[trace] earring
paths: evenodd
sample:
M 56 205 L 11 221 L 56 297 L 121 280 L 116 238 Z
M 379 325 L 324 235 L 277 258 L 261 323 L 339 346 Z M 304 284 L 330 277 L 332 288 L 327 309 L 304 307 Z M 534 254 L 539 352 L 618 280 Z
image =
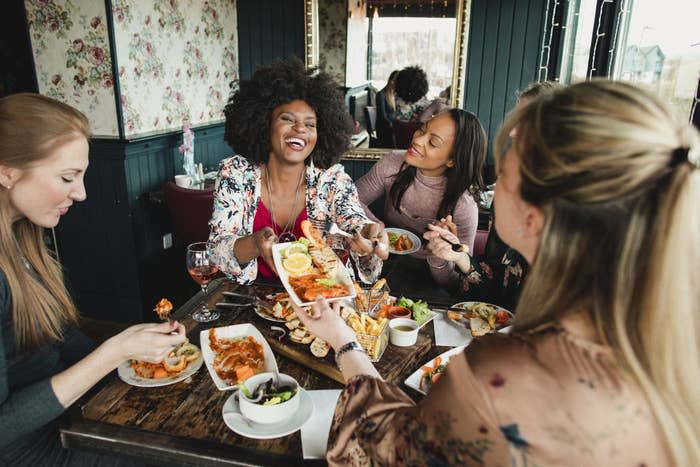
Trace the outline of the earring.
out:
M 516 232 L 518 235 L 518 236 L 522 237 L 524 232 L 522 226 L 518 226 L 516 230 Z
M 10 190 L 12 187 L 12 185 L 10 184 L 6 185 L 3 186 L 8 190 Z
M 309 166 L 313 172 L 314 168 L 314 160 L 313 153 L 310 157 L 310 162 Z

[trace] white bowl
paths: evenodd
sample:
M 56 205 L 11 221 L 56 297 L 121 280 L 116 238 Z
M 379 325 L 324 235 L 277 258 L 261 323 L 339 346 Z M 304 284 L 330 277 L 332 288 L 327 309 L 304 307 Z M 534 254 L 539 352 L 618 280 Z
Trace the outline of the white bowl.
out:
M 238 391 L 240 410 L 243 416 L 255 422 L 263 424 L 270 424 L 282 422 L 295 414 L 299 407 L 299 386 L 295 379 L 288 375 L 279 374 L 279 386 L 291 386 L 296 389 L 296 393 L 288 400 L 279 404 L 266 406 L 253 402 L 243 394 L 241 390 Z M 251 395 L 259 385 L 264 383 L 275 376 L 273 372 L 267 372 L 258 374 L 246 379 L 244 383 Z
M 396 346 L 410 346 L 416 344 L 419 327 L 417 322 L 411 319 L 405 318 L 396 318 L 389 321 L 390 334 L 390 343 Z

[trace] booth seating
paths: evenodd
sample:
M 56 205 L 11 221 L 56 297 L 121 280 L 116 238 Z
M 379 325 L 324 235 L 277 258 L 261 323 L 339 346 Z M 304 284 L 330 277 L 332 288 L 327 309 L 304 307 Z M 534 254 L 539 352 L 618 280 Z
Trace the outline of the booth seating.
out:
M 419 122 L 409 122 L 396 119 L 393 122 L 393 128 L 395 147 L 397 149 L 407 149 L 411 142 L 414 134 L 423 124 Z
M 210 232 L 208 224 L 213 212 L 214 189 L 193 189 L 180 187 L 170 180 L 163 185 L 163 192 L 166 204 L 170 213 L 175 237 L 185 245 L 197 242 L 207 241 Z

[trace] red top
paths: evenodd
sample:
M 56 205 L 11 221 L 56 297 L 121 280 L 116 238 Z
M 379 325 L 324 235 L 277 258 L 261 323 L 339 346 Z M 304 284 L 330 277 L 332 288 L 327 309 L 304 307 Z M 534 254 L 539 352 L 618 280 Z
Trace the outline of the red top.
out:
M 253 225 L 253 233 L 261 230 L 266 227 L 271 227 L 278 237 L 282 234 L 283 230 L 279 225 L 273 223 L 271 214 L 263 202 L 259 200 L 257 207 Z M 258 276 L 267 279 L 276 279 L 278 276 L 268 265 L 261 256 L 257 258 L 258 262 Z M 300 213 L 297 218 L 291 231 L 297 239 L 303 236 L 300 223 L 308 218 L 306 208 L 304 208 Z

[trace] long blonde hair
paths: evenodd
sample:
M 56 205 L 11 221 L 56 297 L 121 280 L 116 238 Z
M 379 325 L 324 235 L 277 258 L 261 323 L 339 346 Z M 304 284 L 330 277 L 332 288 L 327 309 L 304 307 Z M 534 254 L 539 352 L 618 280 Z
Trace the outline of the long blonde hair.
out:
M 396 111 L 395 95 L 395 91 L 396 79 L 400 70 L 393 70 L 389 76 L 385 90 L 385 97 L 388 104 L 392 111 Z
M 49 342 L 61 340 L 63 324 L 77 320 L 77 311 L 64 285 L 60 266 L 49 253 L 43 241 L 43 229 L 25 218 L 13 222 L 7 189 L 0 186 L 0 267 L 8 283 L 12 298 L 12 313 L 16 346 L 20 350 L 31 350 Z M 38 94 L 21 93 L 0 98 L 0 163 L 9 167 L 24 169 L 36 164 L 51 155 L 54 148 L 79 137 L 89 138 L 89 125 L 85 115 L 65 104 Z M 27 259 L 36 273 L 36 278 L 23 263 L 22 255 Z
M 540 97 L 508 118 L 497 139 L 496 154 L 502 156 L 510 129 L 517 125 L 518 137 L 513 143 L 520 160 L 520 197 L 544 211 L 545 223 L 536 257 L 518 304 L 517 325 L 521 330 L 556 319 L 573 310 L 587 310 L 600 338 L 615 351 L 618 362 L 636 380 L 646 396 L 665 437 L 669 452 L 677 465 L 700 465 L 700 316 L 697 307 L 700 302 L 700 217 L 697 206 L 700 195 L 700 137 L 690 125 L 676 122 L 670 111 L 654 96 L 632 85 L 602 80 L 579 83 Z

